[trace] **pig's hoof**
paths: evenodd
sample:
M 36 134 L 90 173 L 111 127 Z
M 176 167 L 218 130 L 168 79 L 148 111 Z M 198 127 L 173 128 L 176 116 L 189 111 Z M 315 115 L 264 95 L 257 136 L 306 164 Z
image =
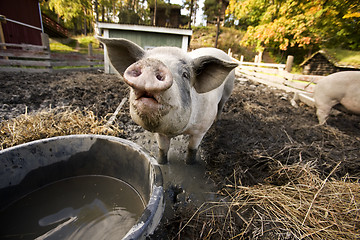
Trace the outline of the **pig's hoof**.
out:
M 187 165 L 192 165 L 196 163 L 196 161 L 197 149 L 191 149 L 189 148 L 187 153 L 186 162 Z
M 167 154 L 164 150 L 159 149 L 159 154 L 157 160 L 158 163 L 161 164 L 166 164 L 168 163 Z

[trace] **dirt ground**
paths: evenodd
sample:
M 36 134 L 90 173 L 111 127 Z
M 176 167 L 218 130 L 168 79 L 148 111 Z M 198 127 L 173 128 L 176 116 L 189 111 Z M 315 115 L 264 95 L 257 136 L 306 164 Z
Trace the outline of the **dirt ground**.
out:
M 328 175 L 337 163 L 341 161 L 341 165 L 335 172 L 333 176 L 338 178 L 345 177 L 360 177 L 360 116 L 352 115 L 336 112 L 330 116 L 327 125 L 317 127 L 317 120 L 315 114 L 315 109 L 302 104 L 296 109 L 289 103 L 294 94 L 249 81 L 244 75 L 237 79 L 232 96 L 226 104 L 221 119 L 214 124 L 206 135 L 201 145 L 201 159 L 205 164 L 207 176 L 218 186 L 219 190 L 227 184 L 237 183 L 248 186 L 263 182 L 265 178 L 269 176 L 271 168 L 277 163 L 290 164 L 301 161 L 313 163 L 324 177 Z M 115 75 L 109 75 L 96 71 L 88 72 L 36 73 L 0 73 L 0 121 L 7 120 L 25 112 L 30 113 L 46 108 L 61 106 L 71 106 L 90 109 L 99 117 L 103 117 L 114 112 L 121 100 L 128 95 L 128 87 Z M 128 100 L 118 117 L 118 123 L 125 131 L 121 137 L 134 140 L 134 133 L 144 131 L 132 121 L 128 114 Z

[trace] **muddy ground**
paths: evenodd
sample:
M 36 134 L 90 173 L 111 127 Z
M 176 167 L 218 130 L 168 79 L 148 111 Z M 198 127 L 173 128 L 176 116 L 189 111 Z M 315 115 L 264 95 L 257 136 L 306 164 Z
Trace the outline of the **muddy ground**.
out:
M 203 140 L 199 158 L 206 171 L 205 176 L 216 185 L 218 190 L 227 184 L 237 183 L 248 186 L 263 182 L 265 178 L 269 176 L 272 166 L 279 163 L 290 164 L 301 161 L 306 162 L 312 162 L 323 176 L 327 176 L 338 162 L 343 162 L 333 175 L 338 178 L 346 176 L 351 177 L 360 177 L 360 116 L 352 115 L 336 112 L 330 116 L 327 125 L 318 127 L 314 109 L 300 103 L 298 108 L 294 108 L 290 103 L 293 94 L 272 88 L 250 81 L 245 76 L 241 76 L 236 80 L 235 88 L 231 97 L 225 107 L 221 119 L 213 125 Z M 61 73 L 0 73 L 0 120 L 6 120 L 26 112 L 31 113 L 45 108 L 61 106 L 70 106 L 90 109 L 99 117 L 103 117 L 114 112 L 121 100 L 128 95 L 128 87 L 115 75 L 107 75 L 101 72 L 63 72 Z M 132 121 L 129 115 L 127 101 L 118 117 L 117 123 L 124 129 L 124 135 L 118 136 L 135 141 L 143 130 Z M 171 231 L 176 232 L 176 228 L 168 223 L 163 230 L 168 232 L 167 236 L 171 240 Z

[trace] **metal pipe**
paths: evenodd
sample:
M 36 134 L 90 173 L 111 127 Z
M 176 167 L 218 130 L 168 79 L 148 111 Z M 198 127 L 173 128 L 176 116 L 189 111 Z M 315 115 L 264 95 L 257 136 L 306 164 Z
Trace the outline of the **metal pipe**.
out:
M 42 29 L 38 27 L 37 27 L 27 24 L 14 20 L 7 18 L 6 17 L 6 21 L 12 22 L 17 24 L 25 26 L 31 28 L 41 31 L 42 31 Z
M 40 2 L 38 3 L 39 11 L 40 21 L 41 25 L 41 29 L 42 33 L 44 33 L 44 29 L 43 24 L 41 11 Z

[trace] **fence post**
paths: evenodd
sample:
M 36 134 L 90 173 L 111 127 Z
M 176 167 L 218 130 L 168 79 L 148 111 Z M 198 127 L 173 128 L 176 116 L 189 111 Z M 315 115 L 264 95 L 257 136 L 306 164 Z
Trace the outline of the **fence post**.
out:
M 53 71 L 53 67 L 51 63 L 52 63 L 51 58 L 50 43 L 48 34 L 42 32 L 41 35 L 42 46 L 46 48 L 45 51 L 45 53 L 49 54 L 49 59 L 45 60 L 47 61 L 51 64 L 50 65 L 49 67 L 46 67 L 50 72 Z
M 93 65 L 91 57 L 92 57 L 93 53 L 92 43 L 89 43 L 88 46 L 88 60 L 90 63 L 90 65 L 91 69 L 94 65 Z
M 6 19 L 5 16 L 1 15 L 0 16 L 0 42 L 5 44 L 5 38 L 3 32 L 2 26 L 2 22 L 6 23 Z M 7 56 L 3 56 L 5 57 L 1 57 L 3 58 L 7 60 L 8 60 L 8 57 Z M 5 50 L 6 48 L 6 46 L 3 46 L 0 48 Z
M 41 33 L 42 46 L 46 47 L 46 50 L 49 51 L 50 51 L 50 47 L 49 38 L 48 34 L 44 33 Z
M 261 63 L 262 61 L 263 51 L 260 51 L 258 55 L 258 63 Z
M 232 57 L 231 47 L 230 49 L 229 47 L 228 52 L 228 56 Z
M 240 60 L 240 62 L 243 62 L 244 61 L 244 57 L 245 56 L 241 55 Z
M 289 55 L 288 55 L 286 63 L 285 71 L 289 72 L 290 73 L 292 68 L 294 57 L 295 56 Z
M 88 46 L 88 55 L 90 58 L 93 54 L 93 52 L 92 43 L 89 43 Z

